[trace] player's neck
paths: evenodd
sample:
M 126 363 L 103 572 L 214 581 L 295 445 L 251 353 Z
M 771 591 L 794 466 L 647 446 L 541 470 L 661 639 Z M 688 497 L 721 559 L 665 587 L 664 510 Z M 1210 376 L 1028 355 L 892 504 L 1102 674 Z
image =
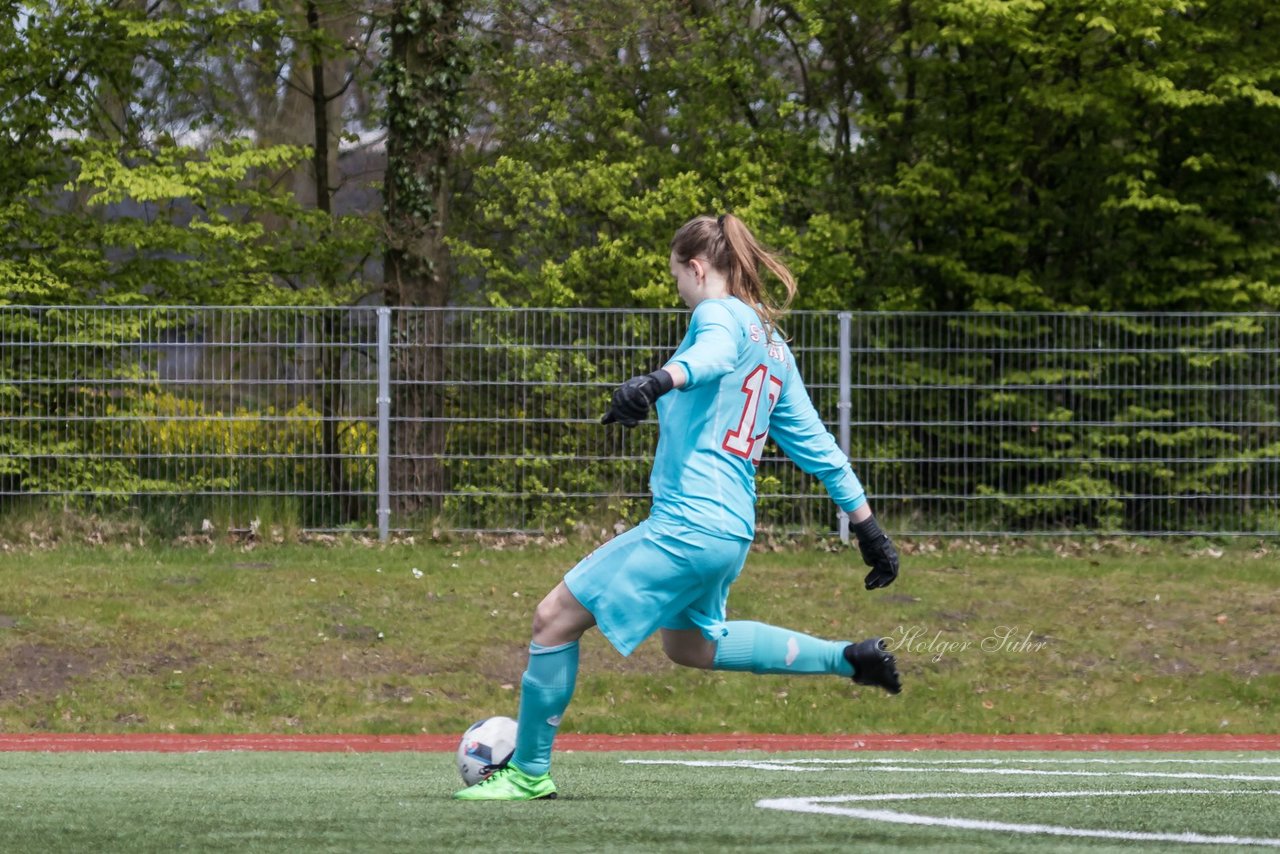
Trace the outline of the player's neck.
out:
M 724 276 L 716 271 L 709 271 L 705 278 L 701 281 L 695 295 L 696 300 L 690 304 L 690 308 L 696 308 L 697 304 L 709 299 L 724 299 L 729 297 L 728 284 Z

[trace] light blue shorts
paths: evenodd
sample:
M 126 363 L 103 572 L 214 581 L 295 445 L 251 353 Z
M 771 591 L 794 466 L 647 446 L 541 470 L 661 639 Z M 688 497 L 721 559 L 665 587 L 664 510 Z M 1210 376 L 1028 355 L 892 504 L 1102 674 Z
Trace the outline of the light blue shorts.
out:
M 708 640 L 717 641 L 727 633 L 725 609 L 729 590 L 743 568 L 751 542 L 712 536 L 666 520 L 650 518 L 595 550 L 574 567 L 564 578 L 567 588 L 582 605 L 593 614 L 602 633 L 624 657 L 658 629 L 699 629 Z

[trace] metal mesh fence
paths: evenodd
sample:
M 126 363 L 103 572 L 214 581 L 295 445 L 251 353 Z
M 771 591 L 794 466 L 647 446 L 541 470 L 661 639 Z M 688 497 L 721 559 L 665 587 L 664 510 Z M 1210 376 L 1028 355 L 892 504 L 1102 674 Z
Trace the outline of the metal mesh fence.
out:
M 254 520 L 311 528 L 329 528 L 374 517 L 373 386 L 373 313 L 320 309 L 102 308 L 0 307 L 0 498 L 7 509 L 37 512 L 52 500 L 104 512 L 133 507 L 166 528 L 201 527 L 205 518 L 219 528 L 246 527 Z
M 259 523 L 322 531 L 359 529 L 525 531 L 605 527 L 642 518 L 648 506 L 647 477 L 658 428 L 651 422 L 629 432 L 597 423 L 616 382 L 660 366 L 678 344 L 689 319 L 685 311 L 314 308 L 107 308 L 0 306 L 0 515 L 38 513 L 53 503 L 102 512 L 138 512 L 162 530 L 237 529 Z M 1280 535 L 1280 314 L 964 314 L 796 312 L 784 324 L 815 405 L 843 440 L 887 527 L 900 534 L 1026 535 L 1082 533 Z M 830 532 L 838 518 L 822 487 L 769 447 L 759 467 L 760 523 L 776 530 Z
M 1000 534 L 1076 532 L 1274 534 L 1280 530 L 1279 316 L 1271 314 L 1012 314 L 856 315 L 853 320 L 854 463 L 901 527 L 913 530 Z

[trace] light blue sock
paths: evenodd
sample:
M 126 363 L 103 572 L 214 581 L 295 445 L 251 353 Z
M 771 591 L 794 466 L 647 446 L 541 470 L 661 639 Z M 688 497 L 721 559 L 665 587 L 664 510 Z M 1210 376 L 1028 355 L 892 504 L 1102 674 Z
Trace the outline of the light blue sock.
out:
M 848 643 L 820 639 L 790 630 L 752 621 L 731 621 L 727 623 L 728 633 L 718 642 L 713 666 L 714 670 L 745 671 L 761 674 L 791 673 L 798 674 L 831 674 L 849 677 L 853 675 L 853 669 L 842 653 Z
M 531 642 L 528 666 L 522 677 L 518 719 L 518 732 L 512 763 L 529 775 L 536 776 L 549 772 L 553 743 L 562 717 L 568 706 L 574 691 L 579 662 L 579 643 L 575 641 L 553 647 L 545 647 Z

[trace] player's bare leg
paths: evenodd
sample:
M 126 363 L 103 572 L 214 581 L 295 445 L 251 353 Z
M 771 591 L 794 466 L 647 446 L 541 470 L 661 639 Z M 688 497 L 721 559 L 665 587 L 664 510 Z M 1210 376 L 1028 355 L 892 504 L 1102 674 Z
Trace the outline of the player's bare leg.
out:
M 522 676 L 517 741 L 511 764 L 533 778 L 548 775 L 553 744 L 560 723 L 574 692 L 579 662 L 579 638 L 596 623 L 594 616 L 578 602 L 562 581 L 541 601 L 535 610 L 527 669 Z
M 677 664 L 693 668 L 709 670 L 713 669 L 716 651 L 716 644 L 706 639 L 698 629 L 664 629 L 660 630 L 664 652 L 670 660 Z
M 455 797 L 462 800 L 527 800 L 556 798 L 556 788 L 549 775 L 550 758 L 556 732 L 574 691 L 578 666 L 578 640 L 596 622 L 594 616 L 584 608 L 561 581 L 535 608 L 527 669 L 522 676 L 516 747 L 510 763 L 483 782 L 457 793 Z
M 549 647 L 578 641 L 585 632 L 596 624 L 595 617 L 579 603 L 564 583 L 560 582 L 537 606 L 533 619 L 532 638 L 533 642 L 542 646 Z

